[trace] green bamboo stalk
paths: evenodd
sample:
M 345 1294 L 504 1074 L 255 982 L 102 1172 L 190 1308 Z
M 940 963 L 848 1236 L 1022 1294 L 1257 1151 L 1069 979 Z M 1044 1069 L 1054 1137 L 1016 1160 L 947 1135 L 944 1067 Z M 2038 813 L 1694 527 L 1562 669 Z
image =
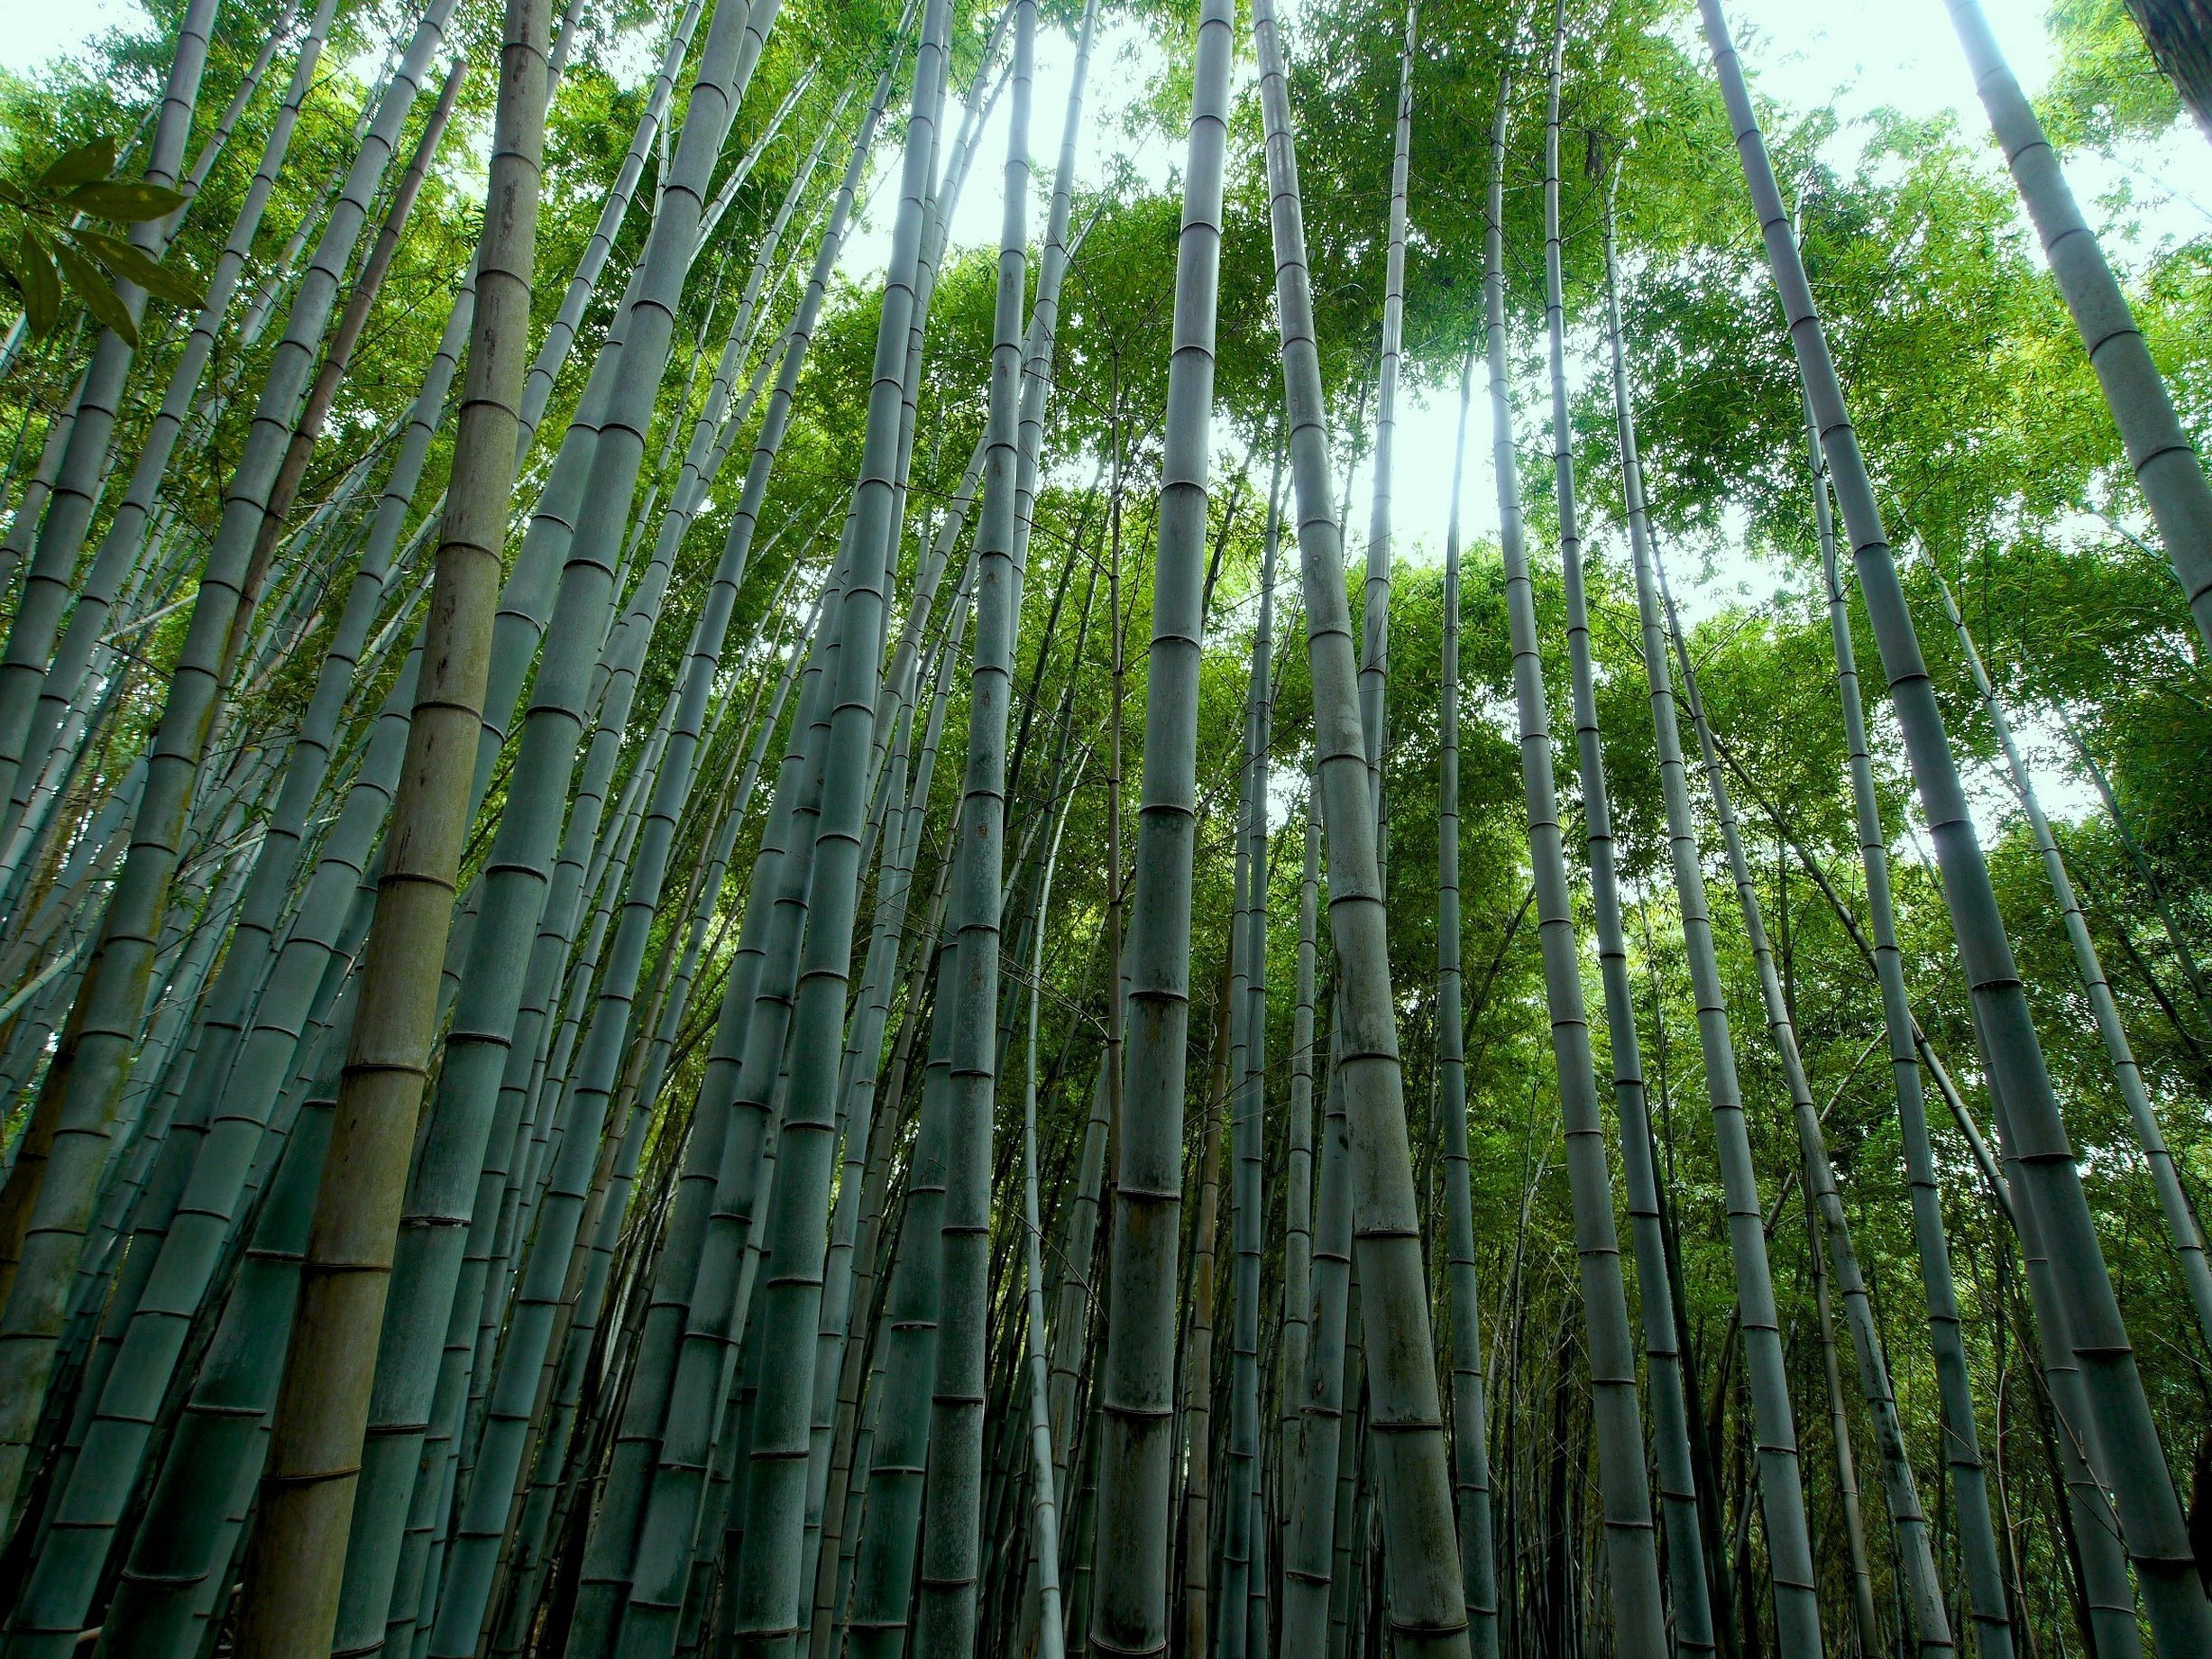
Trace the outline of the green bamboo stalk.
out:
M 451 63 L 438 97 L 418 137 L 416 148 L 388 198 L 384 219 L 353 280 L 345 307 L 324 352 L 323 362 L 308 390 L 264 508 L 225 655 L 226 663 L 235 663 L 245 641 L 271 560 L 341 382 L 345 376 L 422 186 L 429 164 L 442 142 L 467 65 L 466 54 L 457 54 Z
M 1765 1526 L 1778 1646 L 1785 1659 L 1813 1659 L 1822 1652 L 1818 1603 L 1795 1433 L 1759 1196 L 1688 790 L 1638 458 L 1625 368 L 1616 361 L 1615 380 L 1643 655 L 1666 812 L 1671 864 L 1693 990 L 1706 1095 L 1716 1132 L 1728 1219 L 1730 1256 L 1751 1406 L 1751 1429 Z
M 1611 1178 L 1561 829 L 1535 600 L 1522 518 L 1508 383 L 1502 210 L 1507 106 L 1502 97 L 1492 132 L 1486 234 L 1486 348 L 1501 542 L 1532 868 L 1579 1263 L 1615 1637 L 1626 1649 L 1660 1659 L 1667 1646 L 1637 1388 L 1635 1348 L 1628 1316 Z M 1565 0 L 1554 6 L 1547 87 L 1545 190 L 1546 292 L 1556 502 L 1571 629 L 1581 618 L 1581 548 L 1566 403 L 1560 184 L 1560 104 L 1565 36 Z M 1581 692 L 1589 674 L 1585 637 L 1574 658 L 1578 742 L 1583 723 Z
M 336 0 L 321 0 L 300 41 L 291 81 L 270 122 L 260 160 L 206 285 L 206 298 L 183 345 L 160 408 L 149 425 L 123 500 L 109 520 L 50 665 L 44 665 L 37 708 L 30 712 L 14 793 L 23 793 L 23 772 L 36 773 L 39 756 L 51 751 L 53 738 L 40 733 L 60 729 L 61 712 L 80 692 L 95 644 L 106 630 L 118 590 L 144 551 L 147 525 L 185 420 L 190 413 L 276 179 L 282 167 L 335 14 Z M 11 805 L 10 821 L 21 816 Z
M 225 1524 L 251 1498 L 276 1393 L 278 1345 L 290 1324 L 335 1102 L 318 1099 L 303 1109 L 289 1133 L 276 1180 L 255 1224 L 252 1243 L 200 1368 L 98 1634 L 96 1654 L 120 1659 L 178 1659 L 198 1651 L 203 1624 L 219 1591 L 237 1535 Z
M 2114 271 L 2076 202 L 2054 149 L 1997 43 L 1978 0 L 1945 0 L 1992 129 L 2082 342 L 2177 580 L 2205 639 L 2212 643 L 2212 490 Z
M 1045 928 L 1039 926 L 1031 967 L 1023 1114 L 1024 1226 L 1024 1276 L 1027 1368 L 1030 1380 L 1028 1407 L 1032 1457 L 1032 1552 L 1037 1577 L 1038 1650 L 1042 1659 L 1064 1659 L 1062 1613 L 1059 1579 L 1060 1535 L 1046 1333 L 1036 1127 L 1036 1057 L 1039 1007 L 1044 968 Z M 1040 883 L 1036 912 L 1041 920 L 1049 916 L 1051 883 L 1062 834 L 1080 782 L 1080 764 L 1064 795 Z
M 470 362 L 414 712 L 363 970 L 362 986 L 332 1132 L 331 1170 L 317 1196 L 300 1297 L 276 1407 L 257 1525 L 248 1547 L 240 1651 L 258 1655 L 326 1645 L 334 1625 L 374 1349 L 436 1013 L 435 949 L 445 932 L 466 821 L 470 732 L 479 725 L 513 472 L 513 445 L 540 185 L 549 9 L 542 0 L 512 0 L 507 14 L 487 211 L 479 252 Z
M 1652 1135 L 1618 884 L 1614 838 L 1598 726 L 1585 587 L 1578 543 L 1568 555 L 1562 540 L 1583 808 L 1624 1177 L 1637 1263 L 1641 1325 L 1649 1383 L 1656 1470 L 1665 1532 L 1675 1645 L 1684 1655 L 1717 1653 L 1675 1306 L 1661 1213 Z M 1620 337 L 1610 189 L 1606 206 L 1607 306 L 1616 425 L 1632 537 L 1649 538 Z M 1568 432 L 1563 375 L 1554 382 L 1554 426 L 1562 442 Z M 1552 331 L 1555 362 L 1563 366 L 1563 325 Z
M 1022 318 L 1026 288 L 1030 123 L 1037 20 L 1034 0 L 1015 0 L 1012 87 L 987 414 L 990 442 L 976 538 L 976 592 L 967 762 L 959 820 L 950 923 L 956 939 L 946 1182 L 941 1217 L 941 1312 L 934 1360 L 913 1645 L 917 1659 L 968 1659 L 974 1647 L 981 1544 L 979 1514 L 989 1303 L 992 1150 L 999 1063 L 996 1039 L 1004 885 L 1007 722 L 1021 613 L 1019 545 L 1020 404 L 1025 362 Z
M 1382 1450 L 1377 1459 L 1379 1499 L 1391 1565 L 1391 1625 L 1401 1654 L 1459 1659 L 1469 1652 L 1469 1636 L 1408 1139 L 1373 798 L 1370 793 L 1337 524 L 1328 497 L 1331 474 L 1289 97 L 1272 5 L 1255 0 L 1253 29 L 1260 59 L 1280 325 L 1317 719 L 1317 768 L 1329 841 L 1330 921 L 1338 967 L 1340 1065 L 1350 1132 L 1354 1248 L 1372 1335 L 1367 1356 L 1370 1413 Z
M 1869 755 L 1848 607 L 1839 570 L 1826 464 L 1809 404 L 1806 441 L 1812 466 L 1816 521 L 1851 773 L 1855 819 L 1865 876 L 1871 944 L 1845 919 L 1879 982 L 1921 1270 L 1937 1373 L 1946 1462 L 1977 1645 L 1983 1659 L 2012 1659 L 2010 1609 L 1988 1505 L 1976 1414 L 1915 1049 L 1916 1037 L 1897 940 L 1886 848 Z M 1844 914 L 1824 875 L 1815 879 Z
M 1125 955 L 1132 1029 L 1125 1043 L 1108 1273 L 1109 1323 L 1097 1378 L 1100 1425 L 1089 1642 L 1097 1655 L 1155 1653 L 1167 1647 L 1177 1243 L 1181 1213 L 1181 1151 L 1188 1026 L 1192 863 L 1196 829 L 1196 735 L 1220 252 L 1234 7 L 1225 0 L 1202 0 L 1198 33 L 1167 392 L 1134 897 Z
M 298 1059 L 314 995 L 331 966 L 345 967 L 339 946 L 345 917 L 371 866 L 374 837 L 385 819 L 403 765 L 416 667 L 412 656 L 385 703 L 370 752 L 319 861 L 271 975 L 272 988 L 242 1045 L 233 1084 L 212 1101 L 205 1132 L 180 1121 L 170 1124 L 130 1241 L 131 1253 L 147 1264 L 142 1279 L 117 1284 L 114 1297 L 129 1309 L 121 1344 L 75 1471 L 55 1512 L 57 1523 L 10 1621 L 10 1640 L 29 1652 L 73 1641 L 90 1613 L 113 1535 L 125 1522 L 160 1413 L 217 1270 L 281 1089 Z M 194 1073 L 208 1050 L 205 1033 Z M 190 1106 L 190 1081 L 179 1112 Z
M 0 1317 L 0 1499 L 14 1499 L 63 1307 L 106 1155 L 114 1116 L 143 1016 L 160 916 L 176 868 L 194 784 L 222 691 L 221 652 L 238 606 L 243 572 L 312 353 L 335 293 L 340 270 L 364 221 L 369 194 L 381 172 L 423 68 L 440 39 L 451 0 L 432 0 L 358 155 L 298 295 L 257 410 L 253 431 L 231 481 L 219 529 L 200 581 L 185 647 L 170 673 L 132 846 L 103 919 L 100 940 L 79 990 L 64 1047 L 44 1086 L 60 1102 L 50 1152 L 35 1171 L 18 1165 L 9 1182 L 37 1195 L 16 1212 L 26 1213 L 20 1262 Z
M 1233 922 L 1236 967 L 1234 990 L 1232 1049 L 1237 1059 L 1231 1083 L 1232 1224 L 1234 1232 L 1231 1406 L 1225 1480 L 1221 1607 L 1216 1649 L 1221 1659 L 1244 1659 L 1251 1630 L 1247 1608 L 1255 1589 L 1253 1566 L 1259 1517 L 1262 1438 L 1259 1365 L 1263 1215 L 1262 1127 L 1265 1107 L 1267 892 L 1269 878 L 1267 803 L 1273 590 L 1280 542 L 1281 461 L 1279 454 L 1271 484 L 1262 549 L 1259 616 L 1253 637 L 1246 701 L 1244 762 L 1238 836 L 1245 873 L 1241 903 Z
M 2005 756 L 2009 780 L 2024 810 L 2072 948 L 2078 971 L 2088 997 L 2125 1104 L 2151 1172 L 2162 1218 L 2207 1347 L 2212 1349 L 2212 1269 L 2207 1269 L 2204 1241 L 2165 1141 L 2059 848 L 2006 718 L 1948 585 L 1930 560 L 1945 610 L 1958 637 L 1985 714 Z
M 1950 750 L 1897 578 L 1868 472 L 1853 431 L 1728 29 L 1716 0 L 1701 0 L 1701 13 L 1804 385 L 1815 415 L 1924 812 L 1929 821 L 1969 988 L 1985 1030 L 1996 1086 L 2020 1136 L 2017 1153 L 2071 1322 L 2071 1334 L 2140 1591 L 2161 1654 L 2177 1655 L 2212 1649 L 2212 1607 L 2196 1573 L 2180 1506 L 2140 1378 Z
M 786 349 L 776 395 L 757 445 L 739 513 L 698 621 L 684 671 L 681 710 L 673 749 L 647 816 L 647 833 L 592 1022 L 592 1038 L 577 1068 L 577 1089 L 610 1091 L 628 1025 L 629 1005 L 659 895 L 678 816 L 690 784 L 699 726 L 720 661 L 722 641 L 751 546 L 751 534 L 785 426 L 808 342 L 843 238 L 852 200 L 849 169 Z M 695 1502 L 681 1549 L 652 1555 L 654 1512 L 648 1503 L 622 1639 L 624 1651 L 643 1654 L 673 1651 L 675 1615 L 681 1608 L 684 1568 L 697 1519 Z M 876 638 L 858 646 L 851 633 L 856 583 L 845 588 L 841 608 L 848 634 L 842 663 L 864 657 L 872 674 L 881 664 L 881 578 L 877 579 Z M 855 153 L 865 156 L 881 104 L 871 107 Z M 864 717 L 872 725 L 875 693 L 870 686 Z M 849 782 L 858 786 L 867 771 L 860 766 Z M 815 894 L 822 891 L 818 854 Z M 788 1170 L 777 1190 L 787 1190 L 792 1178 Z M 821 899 L 810 897 L 810 917 Z M 858 833 L 846 830 L 857 848 Z
M 70 431 L 54 476 L 0 664 L 0 799 L 11 795 L 24 758 L 23 738 L 75 576 L 76 567 L 108 468 L 110 447 L 136 344 L 105 325 L 100 330 L 74 403 Z M 180 17 L 144 172 L 147 183 L 171 188 L 179 182 L 219 0 L 196 0 Z M 159 260 L 167 240 L 164 219 L 133 224 L 127 238 L 140 252 Z M 135 325 L 143 311 L 146 295 L 136 284 L 118 280 L 115 296 Z
M 1926 1521 L 1905 1448 L 1886 1357 L 1814 1105 L 1735 814 L 1692 663 L 1666 588 L 1664 564 L 1654 550 L 1654 563 L 1675 637 L 1684 696 L 1700 742 L 1711 797 L 1722 836 L 1760 982 L 1770 1035 L 1776 1048 L 1792 1102 L 1805 1182 L 1833 1260 L 1831 1270 L 1845 1306 L 1861 1389 L 1880 1452 L 1885 1491 L 1902 1573 L 1909 1585 L 1911 1623 L 1916 1647 L 1921 1654 L 1949 1653 L 1953 1646 Z

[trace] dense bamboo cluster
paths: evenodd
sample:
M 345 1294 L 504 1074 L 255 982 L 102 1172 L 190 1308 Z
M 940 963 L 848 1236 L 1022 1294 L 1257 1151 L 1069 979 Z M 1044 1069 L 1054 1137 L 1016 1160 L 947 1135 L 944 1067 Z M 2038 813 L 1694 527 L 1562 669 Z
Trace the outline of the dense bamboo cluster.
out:
M 1786 196 L 1720 0 L 1673 20 L 1578 0 L 1529 8 L 1208 1 L 1172 18 L 1174 183 L 1146 197 L 1096 113 L 1115 9 L 935 0 L 675 0 L 644 22 L 632 87 L 582 0 L 410 0 L 402 20 L 335 1 L 186 0 L 167 9 L 157 95 L 82 223 L 142 198 L 114 296 L 8 335 L 0 711 L 0 1656 L 750 1659 L 1427 1659 L 2212 1654 L 2212 1276 L 2200 1228 L 2212 1000 L 2194 954 L 2208 903 L 2171 841 L 2148 848 L 2064 699 L 2031 708 L 1854 409 L 1861 313 L 1824 320 L 1810 186 Z M 2137 630 L 2192 677 L 2212 629 L 2212 490 L 2122 267 L 2106 258 L 1975 0 L 1950 4 L 1968 66 L 2054 281 L 2039 350 L 2063 337 L 2162 608 Z M 1765 443 L 1812 582 L 1763 694 L 1676 599 L 1713 514 L 1675 501 L 1709 475 L 1656 314 L 1711 233 L 1737 261 L 1710 303 L 1749 343 L 1742 429 Z M 2156 930 L 2081 875 L 2083 829 L 2042 799 L 2027 727 L 2070 734 Z M 1458 379 L 1441 561 L 1406 529 L 1416 391 Z M 1497 537 L 1462 531 L 1476 420 L 1486 424 Z M 995 248 L 954 236 L 998 160 Z M 1666 223 L 1693 176 L 1721 231 Z

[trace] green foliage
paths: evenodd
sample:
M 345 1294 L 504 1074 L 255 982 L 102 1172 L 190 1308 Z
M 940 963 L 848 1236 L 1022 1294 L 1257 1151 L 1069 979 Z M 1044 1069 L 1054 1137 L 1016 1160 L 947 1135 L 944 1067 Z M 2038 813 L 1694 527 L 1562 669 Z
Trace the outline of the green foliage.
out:
M 2037 112 L 2055 142 L 2063 144 L 2087 143 L 2107 149 L 2124 139 L 2157 136 L 2179 120 L 2181 107 L 2174 87 L 2153 61 L 2141 29 L 2121 0 L 2055 0 L 2047 17 L 2054 49 L 2054 71 Z
M 174 270 L 131 243 L 89 227 L 87 219 L 130 225 L 165 218 L 181 207 L 188 197 L 174 188 L 119 176 L 115 141 L 100 136 L 68 150 L 28 180 L 1 179 L 0 211 L 0 275 L 20 303 L 32 335 L 49 335 L 60 320 L 64 286 L 94 316 L 134 346 L 139 343 L 133 308 L 114 285 L 124 281 L 176 307 L 197 306 L 199 292 Z

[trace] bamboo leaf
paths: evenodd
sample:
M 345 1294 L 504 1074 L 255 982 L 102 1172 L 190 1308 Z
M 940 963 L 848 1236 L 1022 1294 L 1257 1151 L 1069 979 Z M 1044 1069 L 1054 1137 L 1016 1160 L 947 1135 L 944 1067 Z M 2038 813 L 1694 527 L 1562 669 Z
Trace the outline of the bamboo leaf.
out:
M 58 243 L 52 252 L 70 289 L 74 290 L 97 320 L 113 330 L 134 348 L 138 342 L 136 325 L 129 310 L 98 267 L 68 243 Z
M 85 230 L 71 232 L 71 241 L 117 277 L 135 283 L 150 294 L 180 307 L 197 307 L 204 297 L 189 281 L 133 244 L 114 237 Z
M 162 218 L 179 208 L 188 198 L 175 189 L 142 181 L 101 180 L 79 185 L 63 198 L 70 206 L 119 223 L 134 223 Z
M 102 135 L 71 150 L 50 165 L 36 181 L 41 188 L 61 190 L 106 178 L 115 169 L 116 155 L 114 139 Z
M 42 335 L 51 330 L 59 317 L 60 292 L 60 281 L 43 242 L 32 228 L 26 225 L 19 241 L 12 269 L 23 297 L 26 317 L 32 334 Z

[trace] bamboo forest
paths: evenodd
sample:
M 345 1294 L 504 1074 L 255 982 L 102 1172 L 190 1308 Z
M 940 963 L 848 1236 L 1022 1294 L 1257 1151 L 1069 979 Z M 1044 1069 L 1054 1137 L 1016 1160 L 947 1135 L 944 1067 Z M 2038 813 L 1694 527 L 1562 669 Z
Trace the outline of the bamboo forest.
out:
M 1778 0 L 159 0 L 70 7 L 5 0 L 0 142 L 0 1659 L 2212 1659 L 2212 13 L 2198 0 L 1867 0 L 1808 54 Z M 1897 54 L 1923 92 L 1891 98 L 1851 54 Z

